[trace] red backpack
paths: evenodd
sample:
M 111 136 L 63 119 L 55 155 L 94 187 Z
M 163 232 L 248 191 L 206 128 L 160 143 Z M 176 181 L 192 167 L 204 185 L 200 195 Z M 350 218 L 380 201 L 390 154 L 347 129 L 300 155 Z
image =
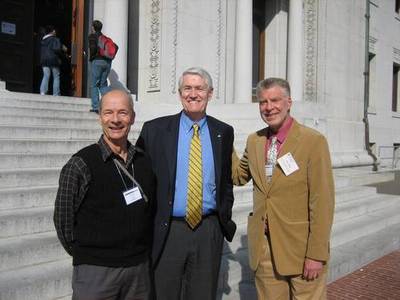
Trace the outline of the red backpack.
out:
M 98 48 L 100 56 L 102 56 L 112 60 L 112 59 L 116 58 L 115 57 L 119 47 L 118 46 L 116 43 L 114 43 L 112 39 L 104 35 L 100 35 L 98 39 Z

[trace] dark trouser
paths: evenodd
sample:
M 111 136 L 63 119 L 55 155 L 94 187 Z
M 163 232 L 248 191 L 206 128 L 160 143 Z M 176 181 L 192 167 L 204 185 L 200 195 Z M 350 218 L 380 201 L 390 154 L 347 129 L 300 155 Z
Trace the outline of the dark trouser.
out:
M 223 244 L 223 237 L 217 216 L 211 216 L 202 220 L 202 222 L 196 230 L 192 231 L 186 223 L 187 222 L 172 220 L 170 230 L 163 252 L 155 270 L 155 288 L 157 300 L 177 300 L 181 299 L 188 300 L 210 300 L 215 299 L 218 282 L 218 278 Z
M 145 300 L 149 299 L 150 289 L 150 275 L 148 262 L 146 262 L 136 266 L 128 267 L 120 267 L 116 268 L 91 265 L 78 265 L 73 267 L 72 285 L 73 293 L 72 300 L 109 300 L 113 299 L 128 300 Z

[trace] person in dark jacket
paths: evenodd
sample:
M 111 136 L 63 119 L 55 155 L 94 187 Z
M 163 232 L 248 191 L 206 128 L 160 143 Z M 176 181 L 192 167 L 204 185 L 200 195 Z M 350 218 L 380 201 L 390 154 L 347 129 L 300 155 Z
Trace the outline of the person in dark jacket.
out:
M 101 29 L 102 31 L 103 24 L 98 20 L 94 20 L 92 23 L 92 29 L 93 33 L 90 34 L 88 39 L 89 41 L 89 59 L 91 63 L 91 77 L 92 81 L 91 86 L 91 103 L 92 109 L 89 111 L 93 112 L 98 113 L 99 99 L 99 91 L 102 95 L 106 93 L 110 90 L 107 82 L 107 78 L 110 72 L 111 68 L 111 60 L 108 58 L 100 55 L 98 45 L 98 39 L 102 34 Z
M 40 94 L 45 95 L 48 91 L 48 87 L 51 74 L 53 75 L 53 95 L 56 96 L 60 95 L 60 70 L 61 60 L 59 56 L 62 52 L 64 47 L 59 39 L 56 35 L 56 31 L 52 25 L 46 26 L 45 34 L 41 42 L 41 48 L 40 63 L 42 67 L 43 71 L 43 76 L 42 81 L 40 87 Z
M 156 177 L 152 171 L 150 157 L 141 149 L 128 142 L 128 135 L 135 118 L 132 97 L 124 91 L 114 90 L 104 95 L 100 103 L 99 119 L 104 133 L 97 143 L 86 147 L 74 154 L 61 171 L 58 191 L 55 203 L 54 220 L 58 237 L 64 248 L 73 258 L 72 299 L 76 300 L 99 299 L 148 299 L 150 292 L 150 258 L 153 226 L 153 204 L 155 200 Z

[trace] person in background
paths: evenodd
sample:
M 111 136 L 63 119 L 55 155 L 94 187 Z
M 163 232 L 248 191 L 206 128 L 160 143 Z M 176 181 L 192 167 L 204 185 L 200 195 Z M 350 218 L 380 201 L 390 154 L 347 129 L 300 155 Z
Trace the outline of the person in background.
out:
M 56 31 L 53 25 L 48 25 L 45 29 L 45 34 L 42 39 L 41 43 L 40 60 L 40 64 L 42 67 L 43 72 L 43 76 L 40 87 L 40 94 L 45 95 L 48 91 L 49 82 L 51 74 L 53 77 L 53 96 L 60 96 L 60 69 L 61 61 L 60 56 L 62 53 L 62 51 L 68 51 L 62 44 L 60 40 L 56 35 Z
M 102 22 L 98 20 L 94 20 L 92 23 L 92 33 L 88 36 L 89 44 L 89 60 L 91 63 L 91 112 L 98 113 L 99 97 L 99 92 L 103 95 L 109 91 L 110 89 L 107 82 L 107 78 L 110 72 L 111 68 L 112 60 L 104 56 L 100 55 L 98 44 L 99 37 L 103 34 L 101 31 L 103 26 Z

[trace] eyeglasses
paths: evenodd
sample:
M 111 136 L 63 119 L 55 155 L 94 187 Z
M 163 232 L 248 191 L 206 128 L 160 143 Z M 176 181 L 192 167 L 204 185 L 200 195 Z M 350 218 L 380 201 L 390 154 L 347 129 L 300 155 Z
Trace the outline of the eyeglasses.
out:
M 182 94 L 186 94 L 187 95 L 192 93 L 193 91 L 196 94 L 203 94 L 207 93 L 208 89 L 207 87 L 195 86 L 196 87 L 188 86 L 184 86 L 181 90 Z

